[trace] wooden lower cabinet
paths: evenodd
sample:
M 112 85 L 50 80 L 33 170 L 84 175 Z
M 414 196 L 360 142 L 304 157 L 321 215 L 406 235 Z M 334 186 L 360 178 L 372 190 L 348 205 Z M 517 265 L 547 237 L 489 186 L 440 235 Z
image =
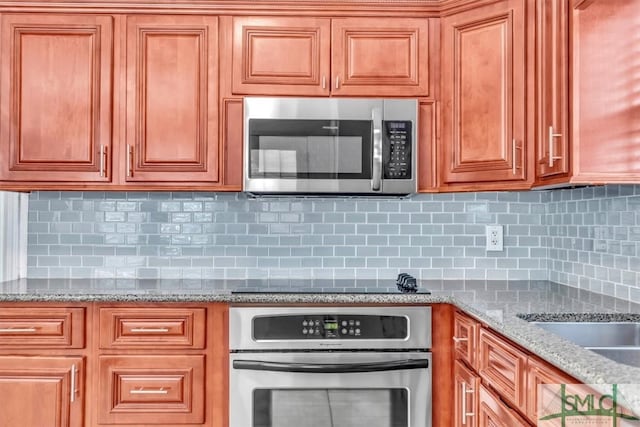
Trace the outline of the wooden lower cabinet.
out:
M 100 424 L 169 424 L 173 425 L 190 424 L 202 424 L 205 420 L 205 355 L 133 355 L 129 356 L 115 355 L 113 356 L 100 356 L 98 378 L 101 385 L 98 398 L 99 405 L 98 420 Z
M 478 370 L 484 380 L 500 393 L 503 398 L 522 411 L 526 411 L 526 373 L 527 355 L 488 329 L 481 328 L 479 335 L 479 365 Z
M 478 397 L 480 382 L 480 377 L 473 371 L 465 366 L 461 361 L 457 360 L 454 365 L 454 402 L 455 407 L 454 414 L 454 427 L 478 427 Z
M 478 417 L 478 427 L 529 427 L 529 424 L 525 421 L 514 411 L 501 401 L 500 398 L 483 385 L 480 385 L 479 392 Z
M 539 387 L 544 384 L 575 384 L 579 382 L 560 371 L 532 358 L 529 358 L 527 368 L 527 416 L 532 423 L 537 423 L 538 417 L 538 407 L 539 403 L 542 398 L 541 393 L 545 392 Z
M 83 420 L 84 408 L 84 358 L 78 357 L 0 356 L 0 401 L 2 405 L 0 412 L 0 426 L 39 427 L 79 427 L 85 425 Z
M 454 337 L 458 339 L 454 346 L 454 422 L 454 427 L 474 427 L 497 426 L 512 427 L 536 425 L 538 420 L 538 405 L 545 391 L 538 386 L 545 384 L 568 384 L 570 389 L 581 390 L 584 386 L 580 382 L 535 356 L 527 353 L 501 335 L 462 312 L 455 312 L 453 324 Z

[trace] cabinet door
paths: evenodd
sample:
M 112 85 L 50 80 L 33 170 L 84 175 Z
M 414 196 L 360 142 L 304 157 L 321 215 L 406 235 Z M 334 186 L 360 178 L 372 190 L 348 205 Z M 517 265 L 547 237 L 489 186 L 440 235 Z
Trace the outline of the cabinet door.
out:
M 126 181 L 167 182 L 219 182 L 218 106 L 218 65 L 217 18 L 208 16 L 129 16 L 127 20 L 126 54 L 127 58 L 126 82 L 127 92 L 126 119 L 126 148 L 122 159 L 126 164 Z
M 537 178 L 552 178 L 569 172 L 568 97 L 568 42 L 568 0 L 541 0 L 536 3 L 537 47 L 536 51 L 537 59 L 536 63 L 538 80 L 537 85 L 538 94 L 536 143 L 537 169 Z
M 28 14 L 4 14 L 1 20 L 0 141 L 0 180 L 58 182 L 109 181 L 111 176 L 108 159 L 111 146 L 112 46 L 113 28 L 112 18 L 107 16 Z
M 0 361 L 0 399 L 2 406 L 0 413 L 0 426 L 38 427 L 79 427 L 83 425 L 83 392 L 81 387 L 84 368 L 83 359 L 79 357 L 27 357 L 1 356 Z
M 462 360 L 472 367 L 477 369 L 477 357 L 476 357 L 478 349 L 477 344 L 477 334 L 479 326 L 478 322 L 459 312 L 456 312 L 454 319 L 454 338 L 453 336 L 455 356 L 458 359 Z
M 339 95 L 381 96 L 428 96 L 429 67 L 428 19 L 394 18 L 385 19 L 375 18 L 346 18 L 332 20 L 332 94 Z
M 530 357 L 528 360 L 527 373 L 528 384 L 527 387 L 528 391 L 527 395 L 527 417 L 535 424 L 538 420 L 538 406 L 539 401 L 545 401 L 544 396 L 540 394 L 545 392 L 540 386 L 544 384 L 578 384 L 578 382 L 567 375 L 543 362 Z M 546 392 L 553 394 L 552 398 L 557 398 L 557 389 L 553 389 Z M 582 386 L 578 385 L 575 387 L 579 388 Z
M 460 361 L 456 361 L 454 365 L 454 402 L 455 406 L 454 417 L 454 427 L 478 427 L 478 398 L 480 382 L 480 378 L 469 369 L 464 366 Z
M 573 1 L 574 7 L 571 13 L 572 69 L 571 89 L 572 103 L 573 181 L 581 183 L 610 183 L 617 182 L 640 183 L 640 92 L 638 88 L 638 23 L 637 18 L 640 14 L 640 0 L 592 1 Z
M 507 406 L 496 396 L 491 391 L 480 384 L 479 393 L 478 418 L 478 427 L 529 427 L 529 424 L 524 421 L 518 414 Z
M 330 20 L 323 18 L 299 17 L 294 18 L 282 17 L 233 17 L 233 73 L 232 92 L 238 94 L 277 95 L 305 95 L 309 96 L 328 95 L 330 83 Z
M 526 370 L 527 356 L 511 344 L 489 330 L 481 328 L 479 335 L 479 366 L 478 370 L 484 381 L 497 391 L 502 397 L 516 408 L 525 412 L 527 391 L 526 376 Z
M 442 18 L 442 49 L 443 143 L 442 173 L 444 183 L 519 181 L 526 180 L 526 104 L 526 45 L 527 23 L 525 19 L 525 2 L 520 0 L 505 0 L 477 8 Z

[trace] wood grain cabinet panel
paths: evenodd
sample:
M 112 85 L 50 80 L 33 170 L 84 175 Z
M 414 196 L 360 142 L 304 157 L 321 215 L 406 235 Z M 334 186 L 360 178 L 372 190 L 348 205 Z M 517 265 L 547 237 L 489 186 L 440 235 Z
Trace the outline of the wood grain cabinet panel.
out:
M 205 355 L 120 355 L 108 356 L 104 355 L 99 357 L 99 378 L 100 384 L 98 400 L 98 421 L 102 424 L 166 424 L 170 425 L 201 424 L 205 421 L 205 378 L 204 373 Z
M 181 348 L 201 349 L 205 347 L 206 323 L 205 324 L 206 312 L 205 308 L 148 308 L 99 308 L 100 334 L 100 347 L 104 349 L 129 348 L 149 348 L 158 349 Z
M 37 307 L 19 308 L 3 307 L 0 311 L 0 348 L 53 348 L 60 349 L 83 348 L 85 344 L 85 308 L 57 308 Z
M 454 318 L 454 338 L 453 336 L 455 357 L 460 360 L 464 361 L 469 366 L 477 370 L 477 359 L 478 347 L 477 343 L 478 337 L 478 331 L 480 327 L 479 323 L 471 318 L 459 312 L 456 312 Z
M 511 344 L 489 330 L 481 328 L 479 332 L 479 350 L 478 371 L 483 379 L 502 396 L 505 400 L 524 413 L 526 409 L 526 402 L 527 388 L 526 373 L 527 355 L 516 348 Z
M 571 41 L 572 63 L 571 91 L 572 101 L 571 134 L 573 149 L 573 182 L 584 183 L 640 182 L 640 98 L 638 70 L 639 65 L 638 40 L 638 20 L 631 18 L 640 16 L 640 2 L 636 0 L 618 0 L 614 1 L 573 1 L 575 6 L 571 11 Z
M 527 22 L 525 18 L 525 0 L 504 0 L 486 6 L 482 6 L 442 18 L 442 59 L 443 133 L 442 178 L 444 183 L 464 183 L 525 181 L 527 177 L 526 170 L 527 149 L 526 132 L 526 58 Z
M 332 19 L 332 93 L 337 95 L 384 96 L 429 96 L 429 31 L 427 19 L 398 18 L 394 19 L 365 18 Z
M 76 357 L 0 356 L 0 399 L 2 406 L 0 413 L 0 426 L 38 427 L 80 427 L 85 425 L 83 421 L 83 411 L 84 393 L 83 389 L 84 367 L 83 357 Z
M 500 398 L 483 385 L 480 385 L 479 390 L 478 421 L 478 427 L 529 427 L 529 424 L 521 418 L 518 414 L 503 403 Z
M 233 92 L 239 94 L 288 95 L 328 95 L 330 82 L 330 20 L 325 18 L 299 17 L 233 17 Z
M 454 427 L 478 427 L 478 401 L 480 382 L 480 377 L 459 361 L 455 361 L 454 366 Z
M 218 134 L 218 52 L 217 17 L 203 16 L 128 16 L 127 21 L 127 115 L 126 148 L 124 152 L 127 181 L 219 182 L 218 160 L 219 153 Z
M 536 2 L 536 19 L 537 35 L 536 60 L 537 90 L 536 159 L 536 175 L 541 184 L 560 177 L 566 177 L 569 171 L 569 92 L 568 85 L 569 73 L 568 69 L 569 63 L 569 0 L 541 0 Z
M 579 382 L 562 372 L 552 367 L 546 363 L 531 357 L 528 359 L 527 370 L 527 409 L 526 414 L 530 421 L 535 424 L 538 420 L 538 405 L 540 400 L 544 401 L 543 396 L 539 393 L 544 393 L 544 391 L 540 386 L 544 384 L 579 384 Z M 551 398 L 557 398 L 557 390 L 553 389 Z M 579 385 L 580 390 L 575 393 L 580 395 L 584 390 L 584 386 Z
M 111 148 L 111 126 L 113 31 L 113 20 L 110 16 L 34 14 L 3 14 L 1 18 L 0 103 L 0 180 L 60 182 L 70 181 L 106 182 L 111 180 L 109 156 Z

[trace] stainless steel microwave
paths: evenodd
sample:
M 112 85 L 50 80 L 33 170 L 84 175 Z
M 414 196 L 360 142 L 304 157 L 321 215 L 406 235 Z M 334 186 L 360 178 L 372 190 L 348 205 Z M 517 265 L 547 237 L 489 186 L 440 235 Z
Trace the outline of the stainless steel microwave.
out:
M 418 102 L 414 99 L 356 99 L 334 98 L 261 98 L 249 97 L 244 99 L 244 191 L 258 194 L 355 194 L 406 195 L 416 192 L 416 143 Z

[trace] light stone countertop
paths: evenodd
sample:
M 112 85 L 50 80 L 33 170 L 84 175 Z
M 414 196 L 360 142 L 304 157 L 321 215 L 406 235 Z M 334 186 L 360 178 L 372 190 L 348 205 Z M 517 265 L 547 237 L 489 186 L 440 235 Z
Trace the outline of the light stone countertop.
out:
M 22 279 L 0 283 L 0 302 L 216 302 L 262 304 L 407 304 L 451 303 L 541 358 L 587 384 L 595 384 L 596 389 L 607 393 L 606 384 L 617 384 L 629 408 L 640 415 L 640 369 L 617 363 L 582 348 L 521 319 L 518 315 L 562 316 L 564 320 L 576 319 L 597 321 L 613 316 L 622 320 L 640 320 L 640 304 L 545 281 L 468 281 L 456 280 L 419 282 L 419 294 L 402 294 L 396 289 L 394 280 L 295 280 L 291 279 L 261 280 L 83 279 Z M 430 289 L 431 294 L 420 293 Z M 437 326 L 437 318 L 432 323 Z

